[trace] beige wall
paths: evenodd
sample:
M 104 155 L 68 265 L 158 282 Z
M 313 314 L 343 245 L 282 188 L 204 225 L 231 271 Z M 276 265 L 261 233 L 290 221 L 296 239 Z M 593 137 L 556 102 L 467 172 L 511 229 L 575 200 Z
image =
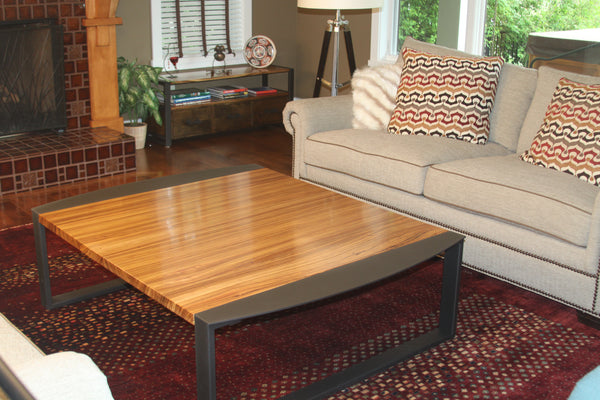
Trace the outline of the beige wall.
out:
M 308 97 L 312 96 L 323 36 L 328 20 L 335 16 L 335 10 L 314 10 L 297 8 L 297 0 L 253 0 L 253 34 L 264 34 L 273 40 L 277 49 L 276 64 L 295 68 L 295 97 Z M 151 58 L 150 0 L 120 0 L 116 15 L 123 18 L 123 25 L 117 27 L 117 55 L 132 59 L 136 58 L 141 62 L 149 62 Z M 354 47 L 357 68 L 366 67 L 370 54 L 371 10 L 366 10 L 343 12 L 350 25 Z M 343 36 L 340 41 L 340 81 L 344 82 L 350 78 Z M 329 51 L 329 57 L 325 70 L 325 79 L 331 80 L 332 63 L 331 58 L 333 47 L 333 39 Z M 285 88 L 285 76 L 271 78 L 273 86 Z M 321 96 L 329 95 L 330 90 L 322 87 Z M 339 94 L 349 94 L 350 90 L 341 90 Z
M 150 0 L 120 0 L 116 14 L 123 19 L 123 24 L 117 26 L 116 30 L 117 36 L 117 55 L 126 57 L 128 59 L 136 59 L 140 62 L 146 63 L 150 63 L 151 59 L 151 32 L 150 9 Z

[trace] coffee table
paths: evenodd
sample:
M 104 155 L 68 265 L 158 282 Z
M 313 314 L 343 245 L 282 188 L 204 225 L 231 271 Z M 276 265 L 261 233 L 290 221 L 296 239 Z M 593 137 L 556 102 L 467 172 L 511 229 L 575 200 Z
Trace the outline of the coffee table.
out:
M 61 200 L 34 208 L 33 215 L 37 259 L 43 305 L 48 308 L 55 308 L 100 295 L 131 285 L 195 326 L 198 399 L 216 399 L 215 329 L 253 317 L 291 308 L 335 296 L 392 276 L 441 253 L 445 253 L 439 327 L 397 347 L 283 397 L 287 399 L 319 399 L 453 337 L 455 333 L 463 236 L 415 220 L 258 166 L 242 166 L 170 176 L 118 186 Z M 57 295 L 52 295 L 46 240 L 46 230 L 53 232 L 117 276 L 118 280 Z

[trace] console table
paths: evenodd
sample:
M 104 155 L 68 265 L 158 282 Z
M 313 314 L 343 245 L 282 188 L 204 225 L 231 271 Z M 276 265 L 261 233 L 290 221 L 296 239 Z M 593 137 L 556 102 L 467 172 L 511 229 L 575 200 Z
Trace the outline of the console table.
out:
M 189 137 L 222 132 L 232 130 L 253 128 L 282 122 L 282 111 L 286 103 L 294 97 L 294 70 L 291 68 L 273 65 L 265 68 L 254 68 L 247 65 L 234 65 L 223 68 L 205 68 L 181 71 L 175 74 L 163 73 L 159 82 L 163 89 L 164 103 L 160 109 L 164 124 L 160 126 L 153 121 L 149 123 L 148 132 L 150 138 L 160 142 L 166 146 L 171 146 L 173 140 Z M 200 89 L 225 84 L 221 80 L 233 80 L 256 76 L 261 76 L 261 81 L 255 86 L 269 86 L 269 76 L 274 74 L 287 74 L 288 82 L 287 91 L 281 90 L 274 94 L 223 100 L 214 99 L 204 103 L 174 106 L 171 101 L 171 93 L 180 86 L 199 84 L 195 87 Z

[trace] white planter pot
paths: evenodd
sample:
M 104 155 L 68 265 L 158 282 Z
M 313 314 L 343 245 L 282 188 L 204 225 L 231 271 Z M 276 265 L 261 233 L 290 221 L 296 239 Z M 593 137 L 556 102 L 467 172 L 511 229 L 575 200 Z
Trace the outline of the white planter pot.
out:
M 135 138 L 136 149 L 143 149 L 145 146 L 146 137 L 147 129 L 147 125 L 148 124 L 144 123 L 136 126 L 132 126 L 124 125 L 124 131 L 126 134 Z

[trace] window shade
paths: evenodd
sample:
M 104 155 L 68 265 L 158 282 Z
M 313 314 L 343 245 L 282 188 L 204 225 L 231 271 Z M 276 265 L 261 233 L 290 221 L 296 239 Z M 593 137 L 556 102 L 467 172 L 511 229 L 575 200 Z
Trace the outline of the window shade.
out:
M 244 19 L 242 0 L 179 0 L 179 30 L 177 19 L 177 0 L 161 0 L 161 22 L 162 52 L 164 57 L 168 54 L 173 55 L 178 55 L 181 41 L 181 56 L 206 56 L 218 45 L 223 45 L 230 52 L 240 51 L 245 43 L 242 28 L 235 22 Z M 226 34 L 229 29 L 229 36 Z

